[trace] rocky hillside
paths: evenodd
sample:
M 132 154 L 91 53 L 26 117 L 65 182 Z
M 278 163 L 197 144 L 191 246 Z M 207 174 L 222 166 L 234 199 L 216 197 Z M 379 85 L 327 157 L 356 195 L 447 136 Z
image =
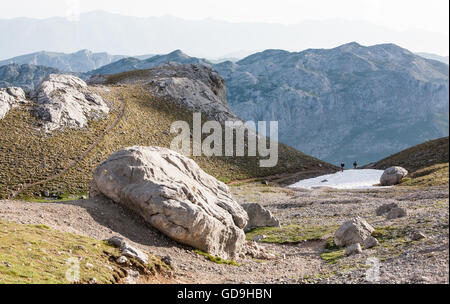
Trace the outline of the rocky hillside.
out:
M 82 50 L 70 54 L 44 51 L 20 56 L 0 61 L 0 66 L 12 64 L 18 64 L 20 65 L 27 64 L 50 67 L 66 72 L 87 72 L 119 60 L 124 58 L 126 56 L 115 55 L 111 55 L 107 53 L 94 53 L 88 50 Z
M 15 87 L 20 87 L 24 90 L 28 92 L 33 90 L 38 84 L 42 82 L 44 78 L 51 74 L 57 74 L 61 72 L 57 69 L 43 66 L 39 66 L 27 64 L 22 65 L 16 64 L 8 64 L 10 65 L 0 66 L 0 88 Z
M 312 49 L 297 53 L 278 50 L 269 50 L 255 54 L 235 63 L 227 62 L 213 66 L 227 82 L 228 98 L 232 111 L 245 120 L 278 120 L 280 124 L 280 140 L 314 156 L 335 164 L 344 160 L 349 165 L 356 159 L 360 164 L 372 162 L 424 141 L 448 135 L 449 85 L 449 74 L 448 65 L 432 60 L 427 60 L 393 44 L 378 45 L 366 47 L 353 42 L 333 49 Z
M 168 147 L 176 134 L 170 134 L 170 126 L 175 121 L 186 121 L 192 126 L 193 115 L 188 103 L 181 103 L 187 99 L 152 94 L 152 80 L 157 82 L 164 78 L 154 79 L 151 70 L 148 75 L 141 75 L 141 79 L 135 75 L 113 75 L 105 85 L 87 86 L 82 80 L 72 76 L 52 76 L 46 79 L 24 104 L 17 102 L 15 107 L 10 107 L 4 118 L 0 120 L 0 128 L 4 135 L 0 139 L 0 198 L 7 198 L 16 193 L 19 197 L 66 197 L 70 195 L 87 193 L 94 169 L 111 154 L 123 148 L 136 145 Z M 282 173 L 303 171 L 318 175 L 336 168 L 287 146 L 279 144 L 279 164 L 273 168 L 260 168 L 258 157 L 197 157 L 193 158 L 206 172 L 225 182 L 233 180 L 267 176 Z M 215 97 L 209 102 L 221 102 L 222 107 L 226 106 L 224 82 L 220 77 L 211 77 L 218 74 L 201 66 L 173 66 L 167 70 L 164 79 L 172 84 L 170 92 L 178 92 L 185 94 L 185 90 L 177 89 L 174 75 L 184 75 L 182 85 L 192 83 L 197 84 L 189 90 L 200 90 L 196 94 L 203 94 L 205 89 L 209 90 L 208 94 L 203 95 L 205 99 Z M 202 121 L 210 120 L 206 110 Z M 161 68 L 152 71 L 162 72 Z M 68 109 L 61 112 L 57 109 Z M 46 112 L 50 115 L 39 115 Z M 201 111 L 203 106 L 197 105 Z

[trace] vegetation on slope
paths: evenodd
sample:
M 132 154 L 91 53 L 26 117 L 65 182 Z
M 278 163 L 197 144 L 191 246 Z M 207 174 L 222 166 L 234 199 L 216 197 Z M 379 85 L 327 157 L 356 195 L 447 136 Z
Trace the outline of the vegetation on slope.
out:
M 449 137 L 445 137 L 439 139 L 433 140 L 423 143 L 402 151 L 377 162 L 366 166 L 369 168 L 380 169 L 384 170 L 392 166 L 402 166 L 410 172 L 414 172 L 418 170 L 438 164 L 449 163 Z
M 96 283 L 103 284 L 120 282 L 121 278 L 126 277 L 126 270 L 114 262 L 119 255 L 119 249 L 113 247 L 102 241 L 98 241 L 87 237 L 56 231 L 44 225 L 25 225 L 9 222 L 0 221 L 0 284 L 47 284 Z M 133 266 L 137 271 L 150 274 L 170 268 L 156 257 L 150 256 L 150 263 L 145 266 L 132 260 Z M 79 271 L 76 270 L 79 265 Z
M 37 127 L 38 121 L 24 108 L 13 109 L 0 123 L 0 129 L 3 133 L 0 139 L 0 198 L 7 198 L 23 184 L 31 184 L 43 180 L 60 172 L 75 160 L 103 135 L 105 131 L 119 115 L 121 103 L 120 98 L 125 102 L 125 111 L 118 123 L 85 158 L 81 160 L 65 174 L 57 179 L 34 186 L 21 193 L 20 198 L 30 198 L 45 195 L 64 197 L 73 194 L 84 194 L 88 192 L 94 169 L 112 154 L 122 148 L 136 145 L 168 147 L 176 134 L 170 134 L 170 127 L 174 121 L 183 120 L 192 125 L 192 113 L 182 108 L 178 104 L 150 95 L 142 86 L 109 87 L 109 93 L 101 89 L 96 90 L 114 105 L 114 109 L 107 119 L 89 122 L 89 127 L 81 130 L 68 130 L 55 132 L 50 135 L 43 134 Z M 318 169 L 323 170 L 332 168 L 332 166 L 279 143 L 279 161 L 277 166 L 272 168 L 260 168 L 258 157 L 192 157 L 208 173 L 225 182 L 233 180 L 265 176 L 281 173 Z M 203 121 L 209 120 L 203 117 Z
M 449 173 L 448 169 L 449 165 L 449 137 L 446 137 L 429 141 L 419 145 L 410 148 L 395 154 L 389 157 L 367 166 L 365 168 L 386 169 L 392 166 L 401 166 L 408 170 L 409 174 L 402 182 L 400 185 L 405 186 L 412 186 L 423 187 L 445 185 L 449 183 Z

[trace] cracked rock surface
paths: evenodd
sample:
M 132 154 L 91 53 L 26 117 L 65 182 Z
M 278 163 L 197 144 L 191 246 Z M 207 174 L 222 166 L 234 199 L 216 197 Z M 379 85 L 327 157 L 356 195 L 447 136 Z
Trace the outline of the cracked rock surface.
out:
M 206 173 L 192 160 L 166 148 L 154 147 L 142 147 L 136 146 L 121 150 L 114 154 L 95 170 L 92 186 L 91 195 L 103 195 L 117 203 L 125 206 L 139 214 L 149 224 L 176 241 L 226 259 L 231 259 L 237 257 L 243 248 L 245 237 L 243 229 L 246 225 L 248 220 L 247 214 L 244 210 L 232 197 L 227 186 Z

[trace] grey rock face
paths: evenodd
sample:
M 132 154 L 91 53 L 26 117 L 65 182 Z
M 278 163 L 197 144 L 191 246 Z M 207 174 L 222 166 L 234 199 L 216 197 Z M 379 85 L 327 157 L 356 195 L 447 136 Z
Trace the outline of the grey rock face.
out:
M 408 172 L 407 170 L 401 167 L 393 167 L 386 169 L 380 179 L 380 184 L 383 186 L 390 186 L 395 185 L 401 182 L 402 179 L 406 176 L 407 176 Z
M 377 208 L 376 212 L 377 216 L 380 216 L 389 212 L 391 209 L 399 207 L 397 203 L 388 203 L 390 204 L 385 204 Z
M 245 121 L 275 120 L 279 121 L 280 141 L 308 154 L 335 164 L 339 162 L 352 163 L 356 160 L 361 164 L 373 162 L 402 150 L 430 139 L 448 136 L 448 118 L 439 113 L 446 113 L 449 109 L 449 74 L 448 65 L 423 58 L 392 44 L 377 45 L 366 47 L 353 42 L 333 49 L 311 49 L 296 53 L 277 50 L 269 50 L 252 55 L 235 63 L 225 62 L 213 66 L 226 81 L 228 101 L 233 112 Z
M 341 247 L 348 246 L 352 245 L 356 243 L 362 243 L 366 238 L 370 236 L 375 229 L 363 219 L 359 217 L 358 217 L 346 222 L 338 228 L 338 229 L 335 233 L 334 237 L 334 241 L 336 245 Z
M 45 78 L 43 82 L 31 94 L 31 98 L 35 100 L 37 104 L 34 112 L 36 116 L 44 121 L 44 128 L 49 131 L 67 128 L 82 128 L 86 126 L 88 121 L 105 117 L 109 112 L 109 107 L 101 97 L 90 90 L 86 83 L 79 78 L 71 75 L 65 75 L 51 74 Z
M 249 220 L 244 230 L 247 231 L 260 227 L 280 227 L 280 221 L 274 217 L 270 211 L 266 209 L 261 205 L 257 203 L 249 203 L 247 204 L 243 204 L 241 205 L 247 213 Z
M 20 105 L 21 104 L 27 103 L 25 92 L 20 88 L 14 87 L 10 87 L 5 89 L 4 88 L 0 88 L 0 119 L 3 119 L 6 115 L 11 109 Z
M 391 220 L 391 219 L 395 219 L 408 216 L 407 215 L 407 213 L 406 209 L 402 208 L 393 208 L 387 213 L 386 218 L 386 219 Z
M 362 253 L 362 249 L 360 244 L 359 243 L 355 243 L 355 244 L 350 245 L 346 247 L 345 254 L 348 256 L 356 254 L 358 254 Z
M 248 217 L 244 209 L 233 200 L 227 186 L 206 173 L 192 160 L 168 149 L 157 147 L 140 147 L 136 146 L 124 149 L 114 154 L 95 170 L 91 194 L 101 194 L 127 207 L 142 216 L 145 221 L 169 237 L 179 242 L 227 259 L 238 256 L 245 242 L 245 236 L 243 230 L 247 223 Z

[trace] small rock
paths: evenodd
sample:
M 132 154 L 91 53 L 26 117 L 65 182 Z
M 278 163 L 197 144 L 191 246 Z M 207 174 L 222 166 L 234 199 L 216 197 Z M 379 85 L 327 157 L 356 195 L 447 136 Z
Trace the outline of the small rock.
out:
M 345 254 L 348 256 L 355 254 L 359 254 L 362 253 L 362 249 L 360 244 L 358 243 L 354 244 L 353 244 L 347 247 L 346 248 Z
M 268 209 L 264 208 L 261 204 L 255 203 L 247 203 L 242 205 L 243 209 L 247 212 L 249 219 L 247 225 L 244 229 L 246 231 L 250 231 L 255 228 L 264 227 L 280 227 L 280 223 L 278 219 L 276 219 Z
M 367 249 L 375 247 L 380 244 L 379 243 L 378 240 L 374 237 L 372 236 L 368 236 L 364 241 L 364 249 Z
M 94 265 L 90 263 L 86 263 L 86 267 L 90 268 L 94 268 Z
M 122 245 L 126 243 L 124 239 L 125 238 L 123 238 L 119 236 L 114 236 L 110 238 L 106 241 L 111 245 L 117 247 L 121 247 Z
M 256 235 L 253 237 L 253 241 L 257 242 L 266 238 L 266 236 L 264 235 Z
M 123 246 L 122 244 L 121 251 L 124 256 L 125 256 L 137 259 L 140 262 L 144 264 L 147 264 L 148 262 L 148 255 L 144 253 L 138 249 L 135 248 L 126 243 Z
M 398 208 L 398 204 L 394 203 L 388 203 L 390 204 L 385 204 L 377 208 L 376 211 L 377 216 L 380 216 L 389 212 L 394 208 Z
M 400 218 L 404 217 L 408 214 L 407 213 L 406 209 L 397 207 L 392 209 L 387 213 L 386 218 L 388 220 Z
M 92 278 L 89 280 L 89 284 L 97 284 L 97 279 L 96 278 Z
M 423 232 L 417 231 L 415 232 L 414 232 L 411 238 L 412 240 L 416 241 L 421 240 L 426 238 L 426 236 Z
M 161 258 L 161 262 L 162 261 L 169 266 L 173 266 L 173 261 L 171 257 L 169 256 L 165 256 Z
M 362 243 L 366 238 L 370 236 L 375 229 L 363 219 L 359 217 L 358 217 L 346 222 L 338 228 L 334 235 L 334 241 L 336 245 L 341 247 L 348 246 L 352 245 L 356 243 Z
M 125 256 L 121 256 L 117 258 L 116 261 L 118 264 L 123 265 L 128 264 L 128 260 Z

